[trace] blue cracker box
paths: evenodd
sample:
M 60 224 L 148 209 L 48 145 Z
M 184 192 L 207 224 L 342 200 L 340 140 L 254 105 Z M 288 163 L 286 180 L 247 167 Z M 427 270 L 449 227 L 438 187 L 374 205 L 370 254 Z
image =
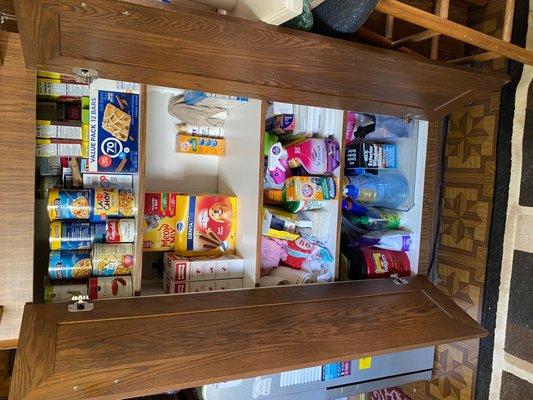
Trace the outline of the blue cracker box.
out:
M 134 173 L 138 171 L 139 108 L 139 94 L 114 91 L 91 90 L 90 97 L 90 121 L 88 169 L 93 172 Z

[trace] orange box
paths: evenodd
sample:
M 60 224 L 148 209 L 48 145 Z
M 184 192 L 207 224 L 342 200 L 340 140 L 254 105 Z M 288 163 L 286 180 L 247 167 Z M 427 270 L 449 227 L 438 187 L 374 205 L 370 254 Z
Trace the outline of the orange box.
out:
M 207 155 L 224 156 L 226 149 L 226 141 L 222 138 L 215 138 L 178 134 L 176 137 L 176 152 L 182 153 Z

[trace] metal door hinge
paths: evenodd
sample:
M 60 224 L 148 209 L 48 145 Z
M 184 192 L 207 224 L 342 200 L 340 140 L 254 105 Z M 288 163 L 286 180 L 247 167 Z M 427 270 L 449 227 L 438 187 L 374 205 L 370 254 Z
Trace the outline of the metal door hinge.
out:
M 3 24 L 8 21 L 16 21 L 16 16 L 13 14 L 6 13 L 4 12 L 0 12 L 0 25 Z
M 399 276 L 399 274 L 395 273 L 390 275 L 391 279 L 393 279 L 393 283 L 397 285 L 404 285 L 409 283 L 410 282 L 406 279 Z
M 414 119 L 419 119 L 422 117 L 418 114 L 414 114 L 408 113 L 402 117 L 403 122 L 408 123 L 409 123 Z
M 68 311 L 71 312 L 76 312 L 89 311 L 93 310 L 94 306 L 94 304 L 93 303 L 89 301 L 89 297 L 86 295 L 80 295 L 76 296 L 72 296 L 71 302 L 68 306 Z
M 79 83 L 87 84 L 91 84 L 94 80 L 98 78 L 98 71 L 92 69 L 84 68 L 78 68 L 74 67 L 73 70 L 74 75 Z

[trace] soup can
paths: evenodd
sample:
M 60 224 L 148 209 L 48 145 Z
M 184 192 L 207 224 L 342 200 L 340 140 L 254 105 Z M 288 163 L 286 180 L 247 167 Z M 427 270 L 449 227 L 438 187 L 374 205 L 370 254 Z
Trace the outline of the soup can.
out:
M 84 250 L 80 250 L 76 251 L 50 251 L 48 273 L 51 280 L 72 279 L 78 279 L 90 277 L 92 273 L 91 255 L 90 251 Z
M 116 276 L 114 277 L 94 277 L 89 279 L 88 290 L 90 300 L 91 299 L 103 299 L 118 298 L 133 297 L 133 281 L 131 276 Z
M 86 220 L 92 217 L 93 213 L 92 198 L 92 194 L 91 190 L 61 189 L 50 189 L 48 193 L 48 200 L 47 209 L 50 221 L 59 220 Z
M 93 276 L 106 276 L 129 275 L 132 273 L 134 266 L 134 246 L 131 242 L 127 244 L 94 244 L 92 255 L 93 271 Z
M 65 221 L 57 220 L 51 222 L 50 227 L 49 242 L 51 250 L 74 250 L 91 249 L 93 242 L 93 237 L 91 224 L 89 222 Z
M 130 243 L 134 242 L 136 233 L 136 227 L 134 219 L 110 219 L 106 221 L 106 243 Z
M 45 287 L 45 291 L 44 298 L 46 303 L 61 303 L 70 302 L 73 296 L 84 295 L 88 295 L 88 287 L 87 283 L 80 283 L 78 284 L 47 284 Z
M 99 188 L 94 190 L 94 208 L 92 220 L 95 221 L 105 221 L 109 218 L 129 218 L 134 217 L 137 211 L 136 207 L 135 196 L 133 190 L 123 189 L 107 189 Z

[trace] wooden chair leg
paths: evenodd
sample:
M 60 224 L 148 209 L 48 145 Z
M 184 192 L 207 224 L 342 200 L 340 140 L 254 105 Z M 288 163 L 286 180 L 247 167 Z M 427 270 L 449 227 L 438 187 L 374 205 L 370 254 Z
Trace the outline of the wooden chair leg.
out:
M 440 33 L 489 51 L 518 61 L 529 65 L 533 65 L 533 52 L 527 50 L 502 40 L 469 28 L 443 18 L 408 5 L 395 0 L 379 0 L 376 9 L 378 11 Z
M 388 39 L 392 40 L 394 38 L 393 37 L 394 17 L 387 15 L 386 22 L 385 33 L 385 37 Z
M 512 37 L 512 33 L 514 14 L 515 0 L 507 0 L 505 10 L 504 17 L 504 21 L 502 35 L 502 40 L 505 42 L 510 42 Z M 469 56 L 463 57 L 449 61 L 451 63 L 462 64 L 472 62 L 480 62 L 487 61 L 502 57 L 502 55 L 490 51 L 476 54 Z
M 436 0 L 435 7 L 435 14 L 443 18 L 448 18 L 449 10 L 449 0 Z M 431 56 L 430 54 L 431 59 L 438 60 L 439 39 L 439 35 L 432 38 L 431 47 Z

